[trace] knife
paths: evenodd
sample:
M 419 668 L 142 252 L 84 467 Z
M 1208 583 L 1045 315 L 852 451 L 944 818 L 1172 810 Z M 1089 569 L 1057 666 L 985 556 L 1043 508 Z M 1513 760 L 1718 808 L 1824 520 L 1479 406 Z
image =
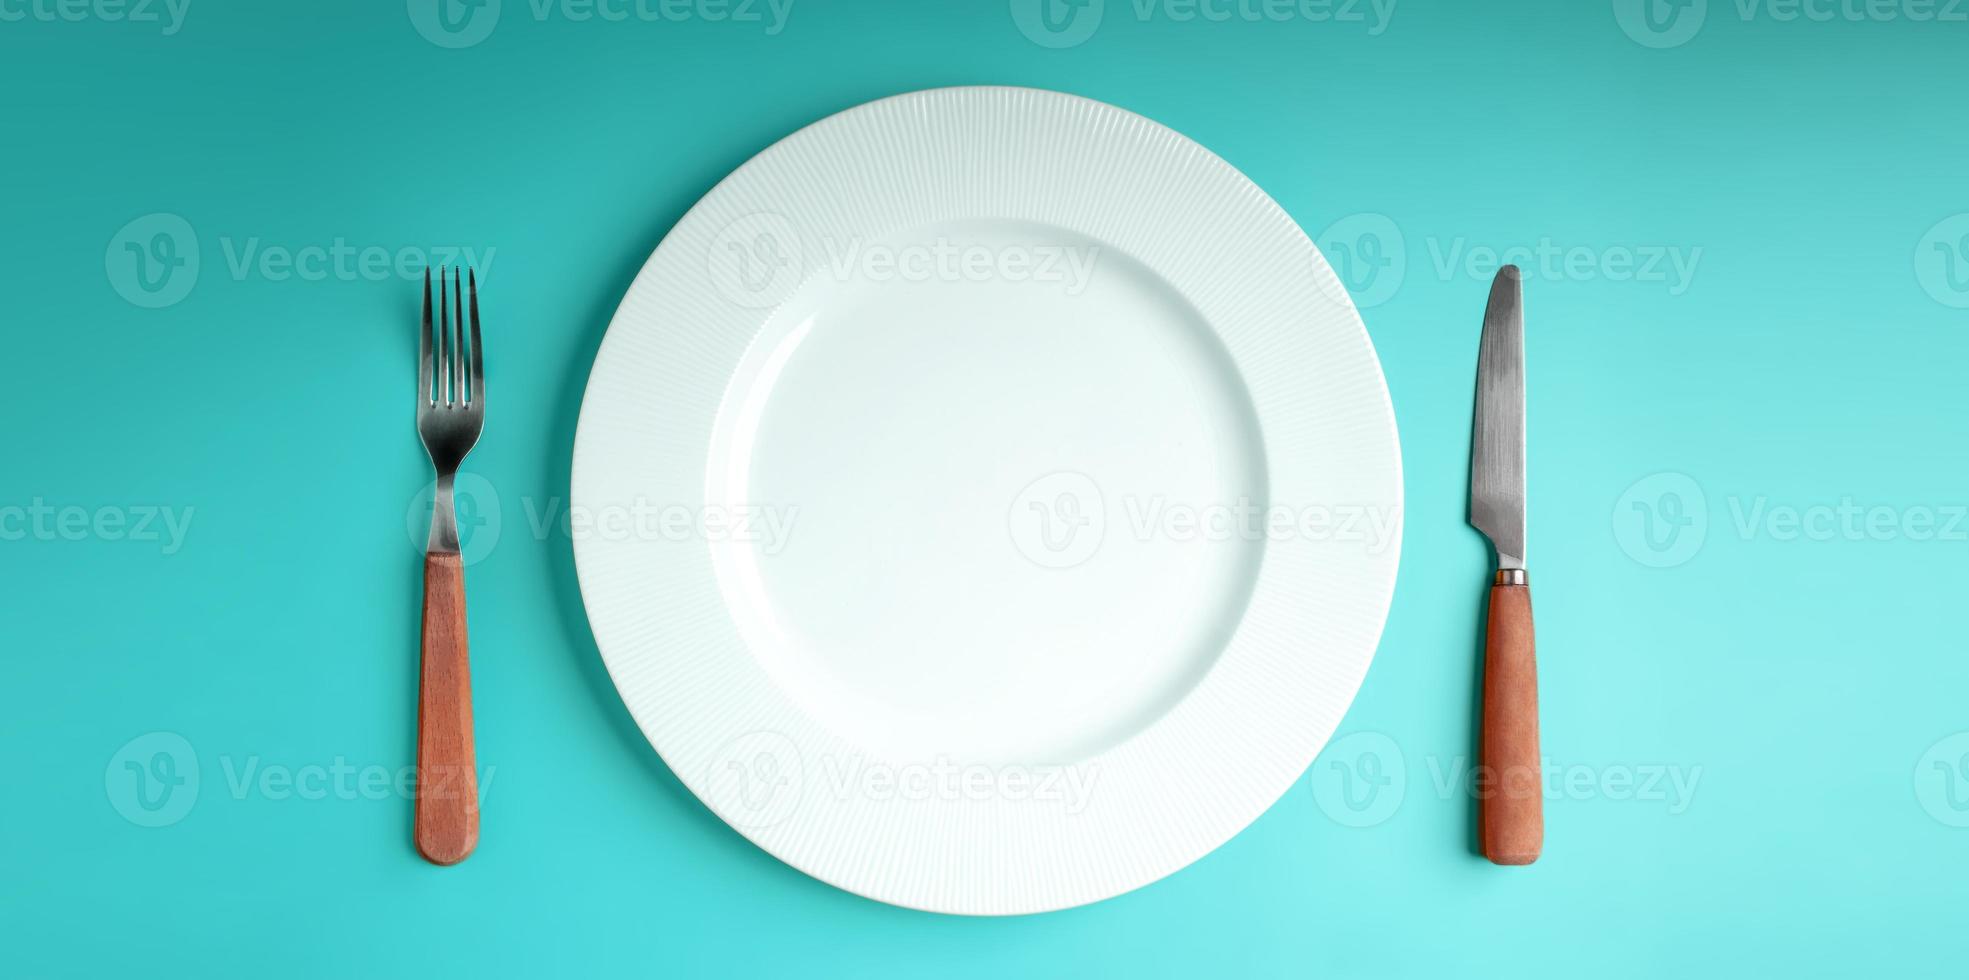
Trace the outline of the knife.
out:
M 1478 778 L 1480 836 L 1485 857 L 1498 865 L 1525 865 L 1537 860 L 1542 848 L 1543 818 L 1533 621 L 1526 566 L 1525 396 L 1521 274 L 1516 266 L 1506 265 L 1494 277 L 1483 322 L 1473 424 L 1469 522 L 1489 539 L 1496 553 L 1497 567 L 1489 596 L 1483 679 L 1483 711 Z

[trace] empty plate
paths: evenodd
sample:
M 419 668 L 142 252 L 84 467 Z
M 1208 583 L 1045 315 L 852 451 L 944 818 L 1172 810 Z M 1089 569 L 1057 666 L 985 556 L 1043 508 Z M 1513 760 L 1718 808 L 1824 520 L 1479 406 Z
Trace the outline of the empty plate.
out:
M 572 511 L 582 592 L 601 653 L 628 708 L 670 768 L 718 815 L 786 863 L 841 888 L 901 906 L 974 915 L 1043 911 L 1102 899 L 1153 881 L 1203 856 L 1254 820 L 1303 773 L 1342 716 L 1368 667 L 1388 608 L 1399 552 L 1401 488 L 1397 434 L 1380 368 L 1354 306 L 1309 239 L 1274 201 L 1222 160 L 1175 132 L 1110 105 L 1048 91 L 984 87 L 931 90 L 880 100 L 819 121 L 763 151 L 715 188 L 675 226 L 633 283 L 596 358 L 575 443 Z

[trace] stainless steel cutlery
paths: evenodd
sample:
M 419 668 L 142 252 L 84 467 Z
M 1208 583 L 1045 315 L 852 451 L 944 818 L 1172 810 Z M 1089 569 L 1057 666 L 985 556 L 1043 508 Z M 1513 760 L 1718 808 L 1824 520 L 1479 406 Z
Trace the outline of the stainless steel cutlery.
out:
M 420 853 L 435 864 L 456 864 L 471 853 L 478 839 L 478 811 L 463 566 L 454 503 L 454 482 L 458 469 L 479 438 L 484 423 L 484 378 L 475 272 L 439 269 L 437 284 L 437 319 L 433 320 L 433 289 L 429 269 L 425 276 L 418 373 L 417 430 L 437 474 L 430 533 L 425 559 L 414 839 Z M 467 341 L 467 287 L 469 291 L 469 345 Z
M 1473 424 L 1469 522 L 1489 538 L 1496 552 L 1496 570 L 1489 598 L 1484 669 L 1479 781 L 1481 843 L 1485 856 L 1499 865 L 1525 865 L 1537 859 L 1542 849 L 1543 822 L 1534 631 L 1526 565 L 1526 479 L 1525 388 L 1521 274 L 1515 266 L 1504 266 L 1494 278 L 1483 323 Z

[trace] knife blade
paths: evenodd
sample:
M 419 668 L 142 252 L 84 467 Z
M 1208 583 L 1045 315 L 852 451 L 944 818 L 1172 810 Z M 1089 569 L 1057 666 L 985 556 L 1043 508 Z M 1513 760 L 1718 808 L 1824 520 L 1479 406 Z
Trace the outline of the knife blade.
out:
M 1526 565 L 1525 388 L 1521 273 L 1508 264 L 1494 278 L 1483 322 L 1473 422 L 1469 520 L 1494 546 L 1497 566 L 1490 593 L 1486 630 L 1480 758 L 1477 786 L 1480 803 L 1480 835 L 1485 855 L 1497 865 L 1526 865 L 1536 860 L 1542 851 L 1542 775 L 1539 739 L 1534 631 Z
M 1489 538 L 1497 554 L 1498 568 L 1524 570 L 1526 547 L 1525 395 L 1521 276 L 1516 266 L 1506 265 L 1495 275 L 1483 321 L 1473 425 L 1469 512 L 1470 523 Z

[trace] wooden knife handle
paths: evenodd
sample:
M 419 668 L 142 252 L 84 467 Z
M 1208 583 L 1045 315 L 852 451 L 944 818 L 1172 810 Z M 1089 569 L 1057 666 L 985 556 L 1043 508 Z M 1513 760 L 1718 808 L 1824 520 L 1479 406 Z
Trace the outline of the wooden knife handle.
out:
M 1541 760 L 1538 729 L 1537 686 L 1533 620 L 1529 588 L 1520 571 L 1507 583 L 1510 573 L 1501 573 L 1490 591 L 1483 690 L 1483 711 L 1480 776 L 1488 780 L 1488 787 L 1480 783 L 1482 843 L 1486 857 L 1498 865 L 1528 865 L 1541 854 L 1543 833 Z
M 460 554 L 426 554 L 423 611 L 414 838 L 419 852 L 434 864 L 449 865 L 462 861 L 473 851 L 478 839 L 478 811 L 463 568 Z

